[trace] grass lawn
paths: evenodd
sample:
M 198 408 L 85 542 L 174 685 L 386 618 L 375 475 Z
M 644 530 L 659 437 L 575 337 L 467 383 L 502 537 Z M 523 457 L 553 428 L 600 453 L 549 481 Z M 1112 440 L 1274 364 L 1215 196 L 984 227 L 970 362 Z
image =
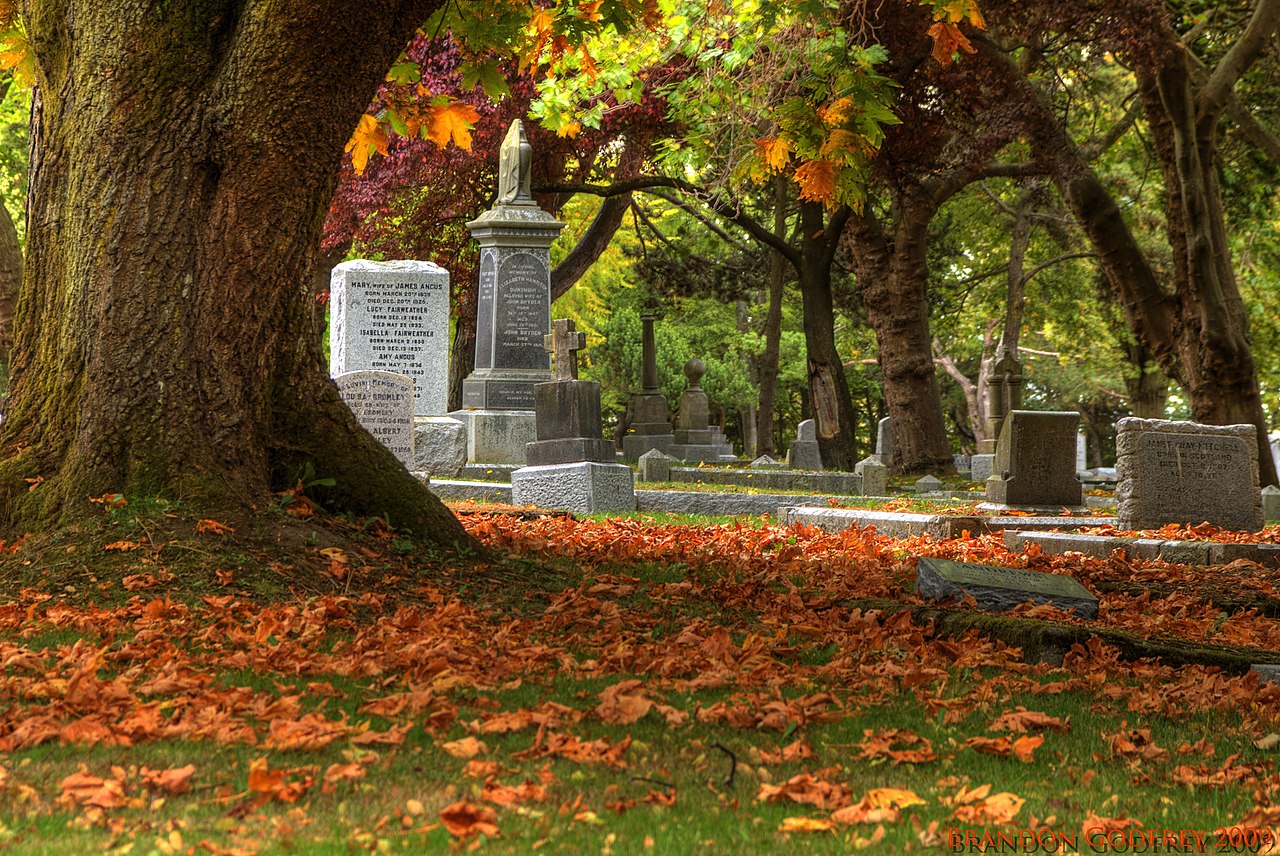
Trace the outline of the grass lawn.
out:
M 387 531 L 314 521 L 292 564 L 272 561 L 213 527 L 164 530 L 165 518 L 113 510 L 95 539 L 5 546 L 0 600 L 0 853 L 342 853 L 363 852 L 738 853 L 973 852 L 1015 841 L 1038 852 L 1136 852 L 1140 836 L 1201 833 L 1211 853 L 1216 828 L 1237 826 L 1254 853 L 1280 823 L 1274 755 L 1280 742 L 1280 689 L 1218 668 L 1126 660 L 1097 640 L 1068 649 L 1060 663 L 1028 663 L 1009 639 L 940 636 L 899 609 L 859 609 L 857 599 L 921 605 L 912 591 L 916 554 L 1068 573 L 1100 594 L 1099 627 L 1214 646 L 1280 649 L 1280 624 L 1261 607 L 1225 612 L 1195 593 L 1215 584 L 1251 592 L 1262 607 L 1274 602 L 1280 571 L 1241 564 L 1214 569 L 1006 553 L 995 538 L 898 542 L 872 535 L 645 516 L 614 521 L 553 515 L 488 513 L 460 505 L 466 526 L 505 560 L 445 563 Z M 1027 604 L 1021 617 L 1079 627 L 1075 617 Z

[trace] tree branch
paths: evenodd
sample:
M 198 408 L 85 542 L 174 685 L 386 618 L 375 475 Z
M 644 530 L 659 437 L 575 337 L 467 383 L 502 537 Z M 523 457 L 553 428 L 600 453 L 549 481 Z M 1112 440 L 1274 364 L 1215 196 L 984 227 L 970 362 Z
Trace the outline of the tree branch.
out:
M 623 220 L 625 214 L 631 203 L 631 194 L 624 194 L 605 198 L 591 223 L 572 249 L 551 272 L 551 300 L 558 299 L 574 285 L 607 248 Z
M 1225 107 L 1237 81 L 1254 63 L 1266 48 L 1280 23 L 1280 0 L 1257 0 L 1253 14 L 1242 36 L 1221 59 L 1197 97 L 1197 110 L 1200 124 L 1215 122 Z

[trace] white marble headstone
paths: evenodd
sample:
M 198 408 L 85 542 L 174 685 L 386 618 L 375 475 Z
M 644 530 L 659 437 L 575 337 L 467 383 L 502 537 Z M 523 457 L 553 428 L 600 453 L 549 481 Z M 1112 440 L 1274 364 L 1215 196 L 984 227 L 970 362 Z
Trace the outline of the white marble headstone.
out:
M 391 451 L 408 468 L 413 466 L 414 457 L 413 380 L 406 376 L 386 371 L 355 371 L 345 373 L 334 378 L 341 396 L 363 427 Z
M 412 378 L 414 390 L 413 416 L 439 416 L 447 412 L 450 302 L 449 273 L 431 262 L 413 261 L 378 262 L 355 259 L 335 266 L 331 277 L 330 374 L 335 377 L 353 371 L 393 372 Z

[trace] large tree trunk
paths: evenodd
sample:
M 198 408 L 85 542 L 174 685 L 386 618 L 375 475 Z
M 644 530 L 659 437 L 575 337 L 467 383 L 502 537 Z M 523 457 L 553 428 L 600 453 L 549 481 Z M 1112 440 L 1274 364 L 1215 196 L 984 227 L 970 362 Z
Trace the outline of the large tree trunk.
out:
M 48 527 L 87 508 L 86 498 L 110 491 L 176 497 L 197 511 L 232 513 L 257 508 L 307 464 L 338 483 L 329 498 L 344 510 L 380 515 L 442 546 L 468 540 L 460 525 L 354 418 L 328 377 L 313 330 L 311 298 L 322 221 L 343 147 L 386 69 L 434 5 L 434 0 L 282 0 L 269 6 L 224 0 L 158 5 L 140 0 L 114 3 L 108 15 L 92 0 L 30 0 L 26 16 L 42 99 L 33 121 L 28 260 L 18 308 L 9 413 L 0 436 L 0 520 L 11 529 Z
M 1162 285 L 1108 190 L 1062 126 L 1056 114 L 1012 62 L 985 43 L 978 50 L 996 74 L 1004 77 L 1006 96 L 1019 99 L 1032 144 L 1097 251 L 1105 274 L 1121 297 L 1127 323 L 1167 376 L 1178 381 L 1188 395 L 1195 420 L 1210 424 L 1253 424 L 1257 430 L 1261 484 L 1277 484 L 1277 474 L 1268 448 L 1266 423 L 1249 338 L 1247 316 L 1235 281 L 1216 179 L 1215 153 L 1217 121 L 1222 106 L 1205 97 L 1221 93 L 1211 85 L 1198 93 L 1194 90 L 1185 49 L 1178 43 L 1163 54 L 1160 73 L 1139 75 L 1144 106 L 1166 180 L 1168 236 L 1174 251 L 1175 280 L 1170 289 Z M 1275 22 L 1262 22 L 1269 38 Z M 1277 7 L 1273 1 L 1257 7 Z
M 895 204 L 895 232 L 891 239 L 886 237 L 880 224 L 869 211 L 854 217 L 846 230 L 845 251 L 855 272 L 868 319 L 876 336 L 886 404 L 894 432 L 893 471 L 905 473 L 954 473 L 954 461 L 949 444 L 934 363 L 928 315 L 927 284 L 927 229 L 935 207 L 928 198 L 914 198 L 904 194 Z
M 857 463 L 855 436 L 856 419 L 843 366 L 834 338 L 834 309 L 831 282 L 831 266 L 839 230 L 824 221 L 824 212 L 820 203 L 803 202 L 799 205 L 802 228 L 800 287 L 803 303 L 803 325 L 806 341 L 808 369 L 808 385 L 817 431 L 819 450 L 824 468 L 851 471 Z
M 12 330 L 15 303 L 21 280 L 23 260 L 22 251 L 15 226 L 6 208 L 0 204 L 0 396 L 7 392 L 9 357 L 13 339 Z M 0 414 L 5 411 L 0 404 Z

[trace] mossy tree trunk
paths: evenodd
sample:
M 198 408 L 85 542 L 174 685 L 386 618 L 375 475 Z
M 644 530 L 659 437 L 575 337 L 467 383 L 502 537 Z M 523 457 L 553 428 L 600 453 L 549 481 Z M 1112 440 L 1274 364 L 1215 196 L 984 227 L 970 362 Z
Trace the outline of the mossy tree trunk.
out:
M 6 208 L 0 204 L 0 396 L 7 391 L 9 355 L 12 345 L 12 325 L 15 302 L 21 280 L 23 260 L 22 249 L 14 223 Z M 4 410 L 0 404 L 0 414 Z
M 120 0 L 107 12 L 93 0 L 28 0 L 24 17 L 37 62 L 38 104 L 33 117 L 27 265 L 17 307 L 9 405 L 0 440 L 0 521 L 12 531 L 48 528 L 87 509 L 87 498 L 110 491 L 174 497 L 203 512 L 253 511 L 310 462 L 318 475 L 337 479 L 331 500 L 345 510 L 382 516 L 442 545 L 466 541 L 462 527 L 354 419 L 327 376 L 313 327 L 312 297 L 320 230 L 344 145 L 388 66 L 439 0 L 283 0 L 270 4 L 245 0 L 191 0 L 181 3 Z

